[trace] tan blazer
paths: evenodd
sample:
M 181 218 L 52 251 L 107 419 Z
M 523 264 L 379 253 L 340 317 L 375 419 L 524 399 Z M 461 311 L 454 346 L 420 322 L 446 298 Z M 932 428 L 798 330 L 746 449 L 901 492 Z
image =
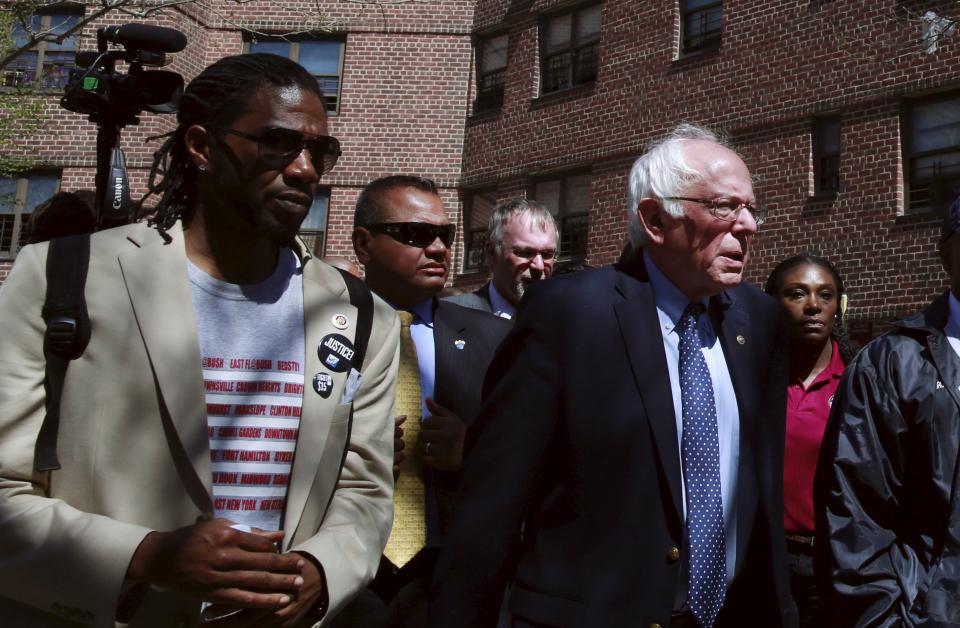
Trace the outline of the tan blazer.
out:
M 93 236 L 86 296 L 93 336 L 83 356 L 69 365 L 64 388 L 58 451 L 63 470 L 50 473 L 33 472 L 34 441 L 44 415 L 43 303 L 45 295 L 46 244 L 24 247 L 0 293 L 0 596 L 0 624 L 7 626 L 65 626 L 59 617 L 112 628 L 126 569 L 137 546 L 149 531 L 180 528 L 213 511 L 204 386 L 182 232 L 177 224 L 167 245 L 154 229 L 142 224 L 102 232 Z M 392 522 L 393 401 L 398 359 L 399 322 L 393 310 L 375 296 L 375 316 L 361 386 L 355 398 L 352 433 L 340 480 L 336 482 L 347 437 L 349 404 L 340 405 L 346 373 L 334 373 L 334 390 L 326 400 L 314 392 L 312 378 L 321 368 L 316 346 L 327 333 L 354 335 L 357 316 L 338 271 L 302 253 L 306 357 L 302 417 L 285 510 L 285 549 L 308 552 L 324 566 L 330 597 L 329 619 L 373 577 Z M 150 590 L 130 626 L 193 626 L 197 621 L 200 604 L 168 591 Z M 346 314 L 350 326 L 342 331 L 331 324 L 335 314 Z

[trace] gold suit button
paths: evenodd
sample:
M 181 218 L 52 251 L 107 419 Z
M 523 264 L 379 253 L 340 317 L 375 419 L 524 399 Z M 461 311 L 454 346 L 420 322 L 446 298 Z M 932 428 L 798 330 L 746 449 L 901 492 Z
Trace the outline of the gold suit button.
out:
M 661 624 L 657 623 L 653 623 L 655 624 L 651 624 L 650 628 L 662 628 Z
M 667 555 L 670 561 L 675 561 L 679 560 L 680 556 L 681 556 L 679 547 L 674 546 L 670 548 L 668 555 Z

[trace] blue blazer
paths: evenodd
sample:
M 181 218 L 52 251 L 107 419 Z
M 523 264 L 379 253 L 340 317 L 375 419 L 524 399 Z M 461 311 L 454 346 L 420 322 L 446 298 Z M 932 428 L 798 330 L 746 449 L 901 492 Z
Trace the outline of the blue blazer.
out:
M 438 403 L 451 410 L 469 426 L 481 407 L 484 376 L 497 348 L 511 327 L 511 321 L 484 312 L 437 299 L 434 315 L 435 374 L 434 397 Z M 438 505 L 439 528 L 441 533 L 446 529 L 453 501 L 460 478 L 461 473 L 427 470 L 427 481 L 433 486 L 433 493 Z
M 557 626 L 669 626 L 681 575 L 684 547 L 680 454 L 670 382 L 655 304 L 641 255 L 625 266 L 608 267 L 552 279 L 530 288 L 511 332 L 493 360 L 485 387 L 486 402 L 468 432 L 468 452 L 460 492 L 434 577 L 430 626 L 494 626 L 506 584 L 512 583 L 508 604 L 516 625 Z M 737 570 L 717 625 L 746 621 L 756 626 L 794 626 L 797 622 L 787 579 L 783 527 L 782 470 L 787 372 L 779 305 L 754 287 L 743 284 L 712 299 L 710 312 L 727 360 L 740 412 Z

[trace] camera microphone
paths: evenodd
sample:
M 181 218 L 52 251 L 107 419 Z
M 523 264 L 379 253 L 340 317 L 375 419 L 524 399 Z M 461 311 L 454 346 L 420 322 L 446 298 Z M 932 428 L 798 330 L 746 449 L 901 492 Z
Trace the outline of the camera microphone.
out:
M 132 23 L 123 25 L 107 27 L 100 29 L 106 41 L 118 44 L 130 49 L 172 53 L 181 51 L 186 47 L 187 41 L 183 33 L 175 29 L 138 23 Z

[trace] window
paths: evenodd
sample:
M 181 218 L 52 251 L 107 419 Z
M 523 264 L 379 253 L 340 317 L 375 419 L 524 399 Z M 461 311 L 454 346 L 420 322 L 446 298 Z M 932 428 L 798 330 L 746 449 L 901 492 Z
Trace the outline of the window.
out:
M 47 89 L 62 89 L 68 81 L 70 68 L 74 66 L 78 43 L 77 34 L 72 34 L 61 43 L 41 41 L 32 49 L 23 53 L 13 60 L 4 70 L 3 85 L 9 87 L 37 87 Z M 33 16 L 30 31 L 34 33 L 64 34 L 78 23 L 83 15 L 83 8 L 67 9 L 61 7 L 48 13 L 39 13 Z M 28 31 L 16 23 L 11 34 L 13 49 L 26 45 L 30 39 Z
M 47 173 L 28 175 L 12 178 L 0 178 L 0 257 L 13 257 L 26 242 L 26 233 L 29 217 L 34 207 L 45 201 L 58 191 L 59 183 L 59 175 Z
M 949 97 L 912 103 L 908 106 L 904 120 L 904 162 L 908 196 L 906 212 L 926 211 L 943 212 L 960 192 L 960 94 L 954 94 Z
M 263 40 L 251 41 L 249 45 L 249 53 L 270 53 L 287 57 L 297 62 L 310 72 L 318 81 L 326 98 L 327 112 L 336 114 L 339 110 L 341 79 L 343 66 L 344 42 L 336 40 L 305 39 L 296 41 L 276 40 Z
M 586 255 L 590 204 L 591 206 L 590 174 L 578 174 L 555 179 L 543 180 L 535 183 L 533 198 L 546 206 L 556 218 L 560 234 L 559 257 L 564 258 L 582 258 Z
M 475 112 L 498 109 L 503 106 L 506 75 L 508 38 L 507 33 L 481 40 L 478 45 L 477 76 L 477 95 L 474 107 Z
M 597 76 L 599 40 L 600 36 L 601 5 L 594 5 L 574 11 L 546 18 L 541 31 L 541 93 L 548 93 L 595 81 Z
M 463 272 L 477 272 L 484 269 L 485 261 L 484 249 L 486 242 L 489 220 L 497 200 L 494 191 L 470 191 L 466 205 L 463 268 Z
M 722 20 L 722 2 L 714 0 L 680 0 L 681 26 L 681 47 L 680 54 L 685 55 L 699 52 L 719 49 L 721 44 Z
M 325 248 L 325 241 L 330 194 L 330 188 L 319 188 L 312 205 L 300 228 L 299 234 L 312 254 L 318 257 L 323 256 Z
M 813 136 L 814 182 L 814 193 L 818 196 L 828 196 L 836 194 L 839 190 L 840 144 L 840 117 L 830 117 L 828 118 L 818 118 L 814 120 Z

